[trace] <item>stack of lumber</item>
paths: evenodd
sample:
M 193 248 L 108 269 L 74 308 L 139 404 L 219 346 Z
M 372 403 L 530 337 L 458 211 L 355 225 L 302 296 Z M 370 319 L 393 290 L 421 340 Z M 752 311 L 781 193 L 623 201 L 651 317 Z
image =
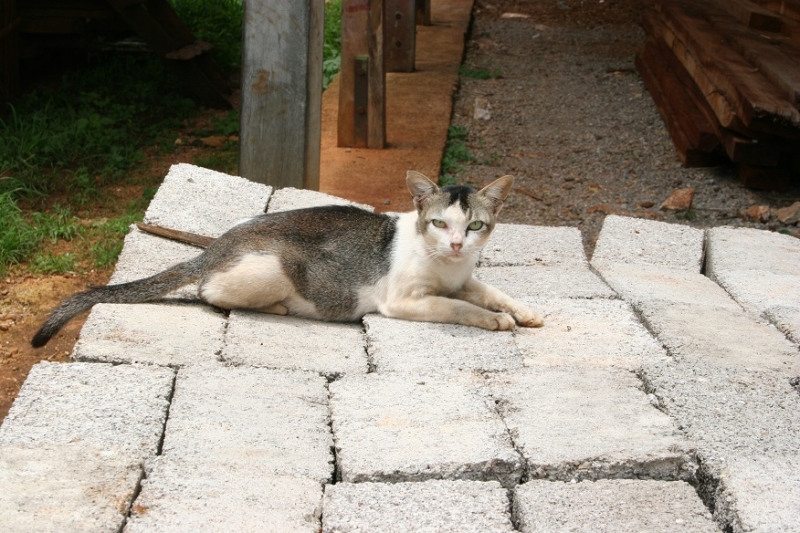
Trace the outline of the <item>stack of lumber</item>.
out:
M 786 190 L 800 175 L 800 0 L 760 0 L 756 3 L 745 0 L 711 0 L 704 2 L 691 2 L 683 0 L 661 0 L 644 18 L 643 24 L 647 37 L 643 51 L 636 58 L 636 66 L 664 119 L 681 160 L 687 166 L 714 166 L 728 159 L 734 163 L 743 182 L 747 187 Z

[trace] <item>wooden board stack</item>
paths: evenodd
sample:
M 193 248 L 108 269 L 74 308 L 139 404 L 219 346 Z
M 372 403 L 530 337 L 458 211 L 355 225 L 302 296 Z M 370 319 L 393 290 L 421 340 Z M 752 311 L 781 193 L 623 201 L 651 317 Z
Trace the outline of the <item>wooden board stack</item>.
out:
M 682 162 L 687 166 L 713 166 L 728 159 L 734 163 L 744 184 L 753 188 L 786 189 L 800 179 L 800 0 L 711 0 L 704 2 L 691 2 L 683 0 L 661 0 L 644 18 L 643 24 L 647 37 L 643 51 L 636 58 L 636 66 L 664 119 Z

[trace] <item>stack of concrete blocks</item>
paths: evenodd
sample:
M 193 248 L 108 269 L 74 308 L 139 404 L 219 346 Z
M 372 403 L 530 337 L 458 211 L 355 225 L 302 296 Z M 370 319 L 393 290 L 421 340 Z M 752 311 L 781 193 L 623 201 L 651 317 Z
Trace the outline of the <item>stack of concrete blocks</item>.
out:
M 713 507 L 718 525 L 738 531 L 777 531 L 798 526 L 797 468 L 789 449 L 797 444 L 797 394 L 789 385 L 798 350 L 776 330 L 745 311 L 702 274 L 703 231 L 609 216 L 590 267 L 577 229 L 499 225 L 480 259 L 477 276 L 545 313 L 545 328 L 495 332 L 448 324 L 412 323 L 369 314 L 360 324 L 334 324 L 240 311 L 224 314 L 197 301 L 194 288 L 182 289 L 151 305 L 95 305 L 68 364 L 43 363 L 34 368 L 0 430 L 0 531 L 271 531 L 322 532 L 389 531 L 529 532 L 540 531 L 719 531 L 695 486 Z M 260 213 L 346 201 L 315 192 L 271 188 L 188 165 L 174 165 L 146 214 L 146 222 L 215 237 L 240 220 Z M 149 275 L 200 251 L 132 229 L 111 282 L 121 282 Z

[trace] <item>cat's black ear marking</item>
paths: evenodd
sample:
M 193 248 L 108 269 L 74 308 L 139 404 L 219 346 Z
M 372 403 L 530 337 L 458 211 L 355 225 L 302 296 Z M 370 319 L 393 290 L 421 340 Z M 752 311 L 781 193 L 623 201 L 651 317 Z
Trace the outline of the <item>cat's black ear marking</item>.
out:
M 414 205 L 418 211 L 421 211 L 428 199 L 433 195 L 439 192 L 439 187 L 424 175 L 416 171 L 408 170 L 406 177 L 407 186 L 413 198 Z
M 506 175 L 499 178 L 480 190 L 478 194 L 486 198 L 491 201 L 493 208 L 494 214 L 499 213 L 505 199 L 509 193 L 514 183 L 514 177 L 510 175 Z

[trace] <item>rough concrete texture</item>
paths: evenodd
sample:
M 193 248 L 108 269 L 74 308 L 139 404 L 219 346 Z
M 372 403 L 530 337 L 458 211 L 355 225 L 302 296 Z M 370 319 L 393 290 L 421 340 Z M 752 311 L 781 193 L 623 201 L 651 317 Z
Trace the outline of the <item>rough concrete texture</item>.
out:
M 579 299 L 548 299 L 537 301 L 537 307 L 545 316 L 545 328 L 517 328 L 514 337 L 525 366 L 553 365 L 587 366 L 615 366 L 630 370 L 637 368 L 643 361 L 664 359 L 667 353 L 638 320 L 629 305 L 623 301 L 604 299 L 591 300 Z
M 71 446 L 55 446 L 28 448 L 13 446 L 0 446 L 0 531 L 11 533 L 59 533 L 66 532 L 99 533 L 120 531 L 142 474 L 139 459 L 109 451 L 102 452 Z
M 389 374 L 369 374 L 365 376 L 347 376 L 330 384 L 332 421 L 340 477 L 345 482 L 383 481 L 387 482 L 420 481 L 431 479 L 498 480 L 504 487 L 511 487 L 519 480 L 523 472 L 522 459 L 514 449 L 508 434 L 490 399 L 481 393 L 482 379 L 464 376 L 460 379 L 417 375 Z
M 72 356 L 74 360 L 119 363 L 143 362 L 169 366 L 179 366 L 199 364 L 216 364 L 222 347 L 226 321 L 224 315 L 209 306 L 192 304 L 99 304 L 94 307 L 81 332 L 79 339 L 74 348 Z
M 733 310 L 712 306 L 704 306 L 658 301 L 644 303 L 639 308 L 642 318 L 650 330 L 667 349 L 671 355 L 682 360 L 706 359 L 722 366 L 733 366 L 756 369 L 773 369 L 797 376 L 799 359 L 797 347 L 793 345 L 773 326 L 758 321 L 742 310 Z
M 332 439 L 329 428 L 328 395 L 324 378 L 309 372 L 298 372 L 253 368 L 202 368 L 188 367 L 178 372 L 163 448 L 164 455 L 170 459 L 196 463 L 212 462 L 220 466 L 214 471 L 220 473 L 232 467 L 247 466 L 279 474 L 306 477 L 321 483 L 331 478 L 333 473 Z
M 490 378 L 490 387 L 515 444 L 527 461 L 529 479 L 544 478 L 563 481 L 605 478 L 644 478 L 664 480 L 693 479 L 695 469 L 691 447 L 680 435 L 672 420 L 654 407 L 640 387 L 640 381 L 630 372 L 618 369 L 586 368 L 577 371 L 573 368 L 538 367 L 509 374 L 499 374 Z
M 275 190 L 269 201 L 267 212 L 271 213 L 297 209 L 330 205 L 352 205 L 373 212 L 374 208 L 371 206 L 354 202 L 338 197 L 315 191 L 290 187 Z
M 362 325 L 333 323 L 235 310 L 230 315 L 222 356 L 224 362 L 239 366 L 250 366 L 299 370 L 308 370 L 331 376 L 352 373 L 365 373 L 367 369 L 367 356 Z
M 775 274 L 800 275 L 800 239 L 774 232 L 748 228 L 719 227 L 708 230 L 707 243 L 706 274 L 714 280 L 718 271 L 729 270 L 767 270 Z
M 650 220 L 609 215 L 604 220 L 591 262 L 593 266 L 598 267 L 603 264 L 647 264 L 680 269 L 699 273 L 703 264 L 704 242 L 704 231 L 686 226 Z
M 144 222 L 182 231 L 190 232 L 211 237 L 217 237 L 242 220 L 263 213 L 272 192 L 272 187 L 185 163 L 172 166 L 159 189 L 159 193 L 152 200 L 145 214 Z
M 771 308 L 782 307 L 786 311 L 792 308 L 798 320 L 800 320 L 800 275 L 778 274 L 762 270 L 716 270 L 714 279 L 740 304 L 749 312 L 759 317 L 766 317 Z
M 606 263 L 599 266 L 597 270 L 603 279 L 626 301 L 637 307 L 646 302 L 660 301 L 723 307 L 734 311 L 742 309 L 725 290 L 702 274 L 682 269 L 640 264 L 620 264 Z
M 461 325 L 414 322 L 388 318 L 374 314 L 364 317 L 367 340 L 367 348 L 371 364 L 377 372 L 432 373 L 450 373 L 460 371 L 494 371 L 509 370 L 522 367 L 522 361 L 511 332 L 499 332 Z
M 188 463 L 160 457 L 149 471 L 142 485 L 142 490 L 132 509 L 125 533 L 160 532 L 174 533 L 267 531 L 279 533 L 318 533 L 322 494 L 322 486 L 314 480 L 289 476 L 277 476 L 254 464 L 231 466 L 227 468 L 218 468 L 211 457 L 208 463 Z
M 481 253 L 480 262 L 481 266 L 512 266 L 531 265 L 548 266 L 552 265 L 567 266 L 580 266 L 586 264 L 586 258 L 581 239 L 580 231 L 576 228 L 568 227 L 545 227 L 509 224 L 497 224 L 493 233 Z
M 676 481 L 671 482 L 643 480 L 600 480 L 593 482 L 567 483 L 536 480 L 517 487 L 514 493 L 514 517 L 520 531 L 527 533 L 547 532 L 552 533 L 634 533 L 647 532 L 670 533 L 720 533 L 710 515 L 691 486 L 684 482 Z
M 793 342 L 800 345 L 800 314 L 797 307 L 789 307 L 777 306 L 771 308 L 766 311 L 765 316 L 771 322 Z
M 125 238 L 124 245 L 109 284 L 119 284 L 145 278 L 160 272 L 178 263 L 194 258 L 203 251 L 199 248 L 156 236 L 147 234 L 139 230 L 135 226 L 131 226 L 131 230 Z M 196 282 L 170 292 L 166 297 L 173 298 L 198 300 L 198 288 Z
M 32 368 L 0 429 L 0 443 L 30 447 L 51 446 L 73 446 L 98 450 L 117 450 L 135 457 L 145 458 L 157 452 L 167 414 L 174 376 L 174 370 L 155 366 L 78 363 L 64 364 L 41 362 Z
M 572 266 L 553 265 L 543 266 L 491 267 L 484 267 L 476 269 L 475 274 L 476 278 L 501 290 L 511 296 L 518 299 L 525 297 L 595 298 L 616 298 L 616 293 L 588 268 L 587 264 Z
M 345 483 L 327 486 L 323 503 L 323 533 L 349 533 L 373 531 L 390 531 L 394 533 L 415 533 L 423 531 L 427 533 L 503 533 L 515 531 L 511 523 L 506 492 L 497 482 L 453 481 L 431 480 L 417 483 L 361 483 L 357 484 Z

